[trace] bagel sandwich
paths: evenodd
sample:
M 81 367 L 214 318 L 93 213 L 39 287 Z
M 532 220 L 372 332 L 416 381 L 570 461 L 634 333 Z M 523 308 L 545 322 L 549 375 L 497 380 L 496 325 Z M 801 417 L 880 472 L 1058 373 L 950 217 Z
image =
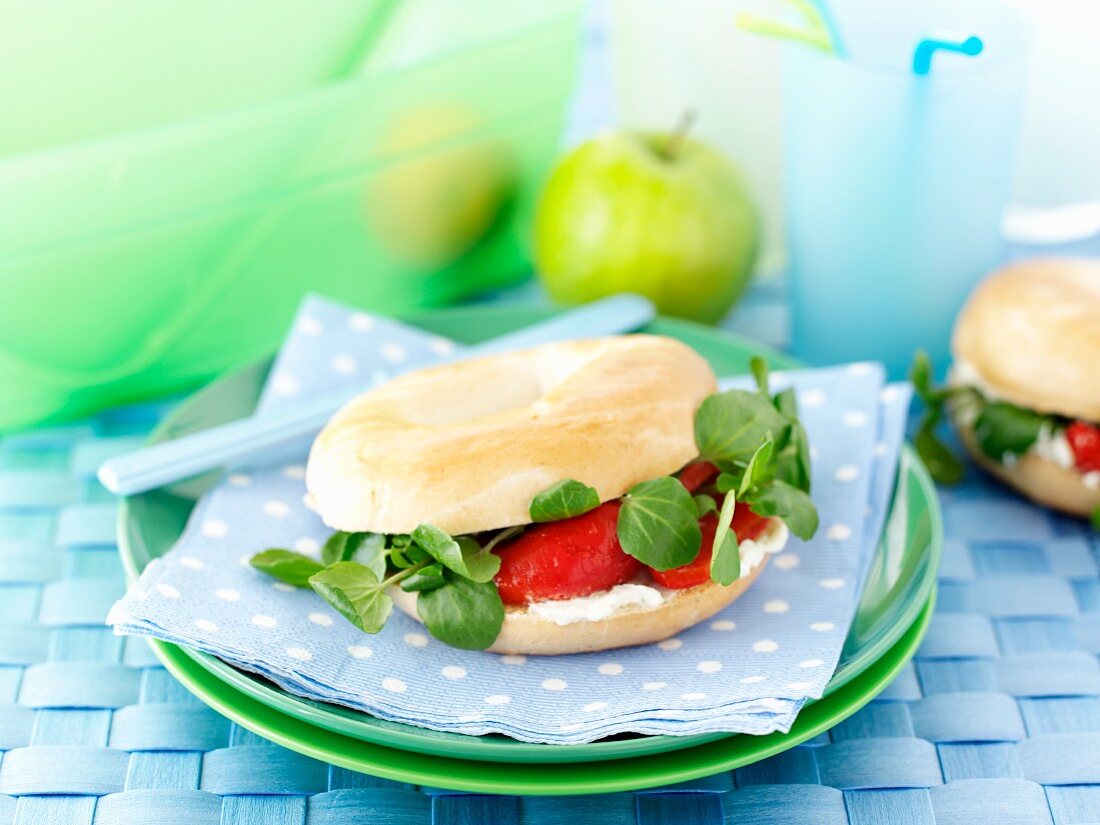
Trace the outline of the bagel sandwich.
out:
M 594 651 L 661 641 L 717 613 L 744 593 L 792 533 L 807 539 L 817 528 L 817 514 L 809 497 L 809 449 L 792 390 L 770 395 L 762 361 L 753 365 L 759 388 L 716 393 L 716 377 L 702 356 L 678 341 L 646 334 L 550 344 L 408 373 L 357 397 L 335 415 L 313 443 L 306 472 L 307 503 L 334 531 L 307 583 L 362 631 L 380 631 L 394 605 L 423 623 L 433 636 L 456 647 L 505 653 L 547 655 Z M 274 573 L 274 560 L 257 555 L 254 566 Z
M 946 407 L 966 449 L 983 468 L 1036 502 L 1075 515 L 1092 516 L 1100 530 L 1100 260 L 1048 259 L 1014 264 L 992 275 L 975 290 L 956 321 L 952 342 L 953 361 L 949 374 Z

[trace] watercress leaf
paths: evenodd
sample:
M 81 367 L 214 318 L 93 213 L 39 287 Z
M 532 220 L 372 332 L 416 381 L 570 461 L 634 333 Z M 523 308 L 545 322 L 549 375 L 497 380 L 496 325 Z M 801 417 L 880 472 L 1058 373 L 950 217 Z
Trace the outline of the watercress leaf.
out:
M 712 461 L 748 461 L 768 433 L 781 433 L 789 424 L 767 396 L 740 390 L 731 390 L 706 397 L 694 416 L 694 431 L 697 448 L 704 459 Z
M 474 582 L 456 575 L 450 571 L 444 571 L 444 586 L 421 593 L 417 601 L 417 614 L 433 636 L 447 644 L 462 649 L 481 650 L 491 646 L 499 634 L 504 620 L 505 610 L 496 587 L 492 582 Z
M 391 564 L 398 569 L 404 569 L 412 566 L 413 562 L 405 556 L 405 552 L 408 548 L 391 547 L 389 551 L 389 559 Z
M 1098 506 L 1092 513 L 1090 518 L 1091 526 L 1096 532 L 1100 533 L 1100 506 Z
M 356 627 L 367 633 L 378 633 L 384 625 L 392 609 L 392 601 L 377 577 L 369 568 L 355 562 L 343 561 L 336 563 L 312 576 L 308 581 L 313 590 Z
M 753 454 L 750 460 L 738 487 L 738 497 L 744 497 L 750 488 L 770 481 L 774 476 L 775 468 L 773 460 L 774 443 L 769 433 L 763 442 Z
M 374 533 L 356 533 L 354 541 L 349 540 L 345 548 L 343 560 L 356 562 L 369 568 L 376 576 L 380 580 L 385 577 L 387 565 L 386 537 L 382 534 Z
M 448 533 L 428 523 L 422 523 L 410 534 L 412 541 L 430 556 L 461 575 L 466 575 L 466 569 L 461 549 L 458 543 Z
M 597 490 L 573 479 L 564 479 L 535 496 L 529 507 L 529 514 L 533 522 L 538 523 L 562 520 L 583 514 L 599 506 L 601 502 Z
M 1034 444 L 1046 419 L 1043 415 L 1002 401 L 994 401 L 985 404 L 974 423 L 973 434 L 982 451 L 991 458 L 997 461 L 1002 461 L 1005 455 L 1023 455 Z
M 765 486 L 753 489 L 748 500 L 751 505 L 751 509 L 759 515 L 769 517 L 775 516 L 783 520 L 794 534 L 800 538 L 807 540 L 813 536 L 817 529 L 819 518 L 816 508 L 808 495 L 804 491 L 778 479 Z
M 620 510 L 617 523 L 617 534 L 623 550 L 649 566 L 659 570 L 666 570 L 684 565 L 695 559 L 701 547 L 701 532 L 697 518 L 697 508 L 691 495 L 676 478 L 666 476 L 637 484 L 628 491 Z
M 489 582 L 500 568 L 500 558 L 485 550 L 473 539 L 467 536 L 460 537 L 456 540 L 444 531 L 427 522 L 418 526 L 411 535 L 414 543 L 429 555 L 460 576 L 476 582 Z
M 357 534 L 340 531 L 336 531 L 327 539 L 322 547 L 321 554 L 321 561 L 326 566 L 344 560 L 344 553 L 348 540 Z
M 788 483 L 808 493 L 811 487 L 811 460 L 809 450 L 809 440 L 803 425 L 796 421 L 790 425 L 786 446 L 776 455 L 775 477 Z
M 362 532 L 350 532 L 337 531 L 327 539 L 321 550 L 322 563 L 327 566 L 337 562 L 353 560 L 371 568 L 380 579 L 384 576 L 386 568 L 386 537 L 381 534 Z
M 693 497 L 696 507 L 696 516 L 699 520 L 709 513 L 718 513 L 718 508 L 717 503 L 712 496 L 705 494 L 695 494 Z
M 310 577 L 324 568 L 314 559 L 299 553 L 284 549 L 268 549 L 252 556 L 249 562 L 252 567 L 286 583 L 299 587 L 304 587 L 308 585 Z
M 408 592 L 420 592 L 434 589 L 444 584 L 443 566 L 437 562 L 414 572 L 400 582 L 401 589 Z
M 910 380 L 923 403 L 930 407 L 936 406 L 941 402 L 933 386 L 933 373 L 930 359 L 926 351 L 918 350 L 915 354 L 909 373 Z
M 414 543 L 407 546 L 402 551 L 411 565 L 414 565 L 432 558 L 426 551 Z
M 931 413 L 926 414 L 915 435 L 914 445 L 920 457 L 936 482 L 945 485 L 955 485 L 963 480 L 965 473 L 965 465 L 947 446 L 940 441 L 935 432 L 940 415 Z
M 715 484 L 717 491 L 723 494 L 738 490 L 740 487 L 745 474 L 744 468 L 730 468 L 730 471 L 721 473 L 716 479 Z
M 767 397 L 769 392 L 768 388 L 769 369 L 765 360 L 758 356 L 753 356 L 750 360 L 750 369 L 757 387 L 758 392 Z
M 794 388 L 787 388 L 774 396 L 773 403 L 777 410 L 790 421 L 797 421 L 798 417 L 797 397 Z
M 388 540 L 387 543 L 389 547 L 405 548 L 411 543 L 411 537 L 407 534 L 393 534 L 388 536 Z
M 711 557 L 710 576 L 712 580 L 722 585 L 730 585 L 740 577 L 740 556 L 737 535 L 730 529 L 736 505 L 735 497 L 729 494 L 725 499 L 719 517 Z
M 480 583 L 491 582 L 499 570 L 501 565 L 500 557 L 490 552 L 469 536 L 462 536 L 457 539 L 463 558 L 466 571 L 465 577 L 472 581 Z

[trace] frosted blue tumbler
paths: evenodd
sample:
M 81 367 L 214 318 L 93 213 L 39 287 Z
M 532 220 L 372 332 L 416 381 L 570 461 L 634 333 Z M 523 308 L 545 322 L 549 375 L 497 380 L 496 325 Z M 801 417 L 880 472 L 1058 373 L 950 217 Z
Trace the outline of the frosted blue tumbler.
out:
M 926 347 L 940 366 L 946 362 L 951 324 L 972 286 L 1002 260 L 1001 217 L 1007 202 L 1023 87 L 1026 43 L 1019 19 L 1009 8 L 992 0 L 830 0 L 849 55 L 844 59 L 792 44 L 784 57 L 784 173 L 792 320 L 792 347 L 796 355 L 815 365 L 871 358 L 884 361 L 892 378 L 903 375 L 915 349 Z M 913 73 L 913 51 L 919 40 L 945 32 L 980 36 L 985 49 L 976 57 L 937 52 L 928 75 Z

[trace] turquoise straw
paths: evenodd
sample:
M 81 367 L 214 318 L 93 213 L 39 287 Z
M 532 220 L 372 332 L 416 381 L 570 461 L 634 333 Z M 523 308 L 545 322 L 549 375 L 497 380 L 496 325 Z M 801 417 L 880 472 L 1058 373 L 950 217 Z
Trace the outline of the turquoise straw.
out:
M 930 72 L 933 57 L 937 51 L 945 51 L 957 53 L 972 57 L 980 54 L 983 50 L 983 44 L 980 38 L 972 35 L 960 41 L 956 39 L 926 38 L 919 42 L 914 51 L 912 67 L 914 73 L 921 76 L 926 75 Z

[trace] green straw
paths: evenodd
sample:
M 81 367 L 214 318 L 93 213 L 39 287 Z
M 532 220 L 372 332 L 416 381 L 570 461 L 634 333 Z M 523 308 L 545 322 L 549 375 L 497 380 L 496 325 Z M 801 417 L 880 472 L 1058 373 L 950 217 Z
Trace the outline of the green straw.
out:
M 805 26 L 799 27 L 744 11 L 738 13 L 735 19 L 735 25 L 745 31 L 797 43 L 808 45 L 830 54 L 839 54 L 838 45 L 823 16 L 820 8 L 808 0 L 787 0 L 795 9 L 803 19 Z

